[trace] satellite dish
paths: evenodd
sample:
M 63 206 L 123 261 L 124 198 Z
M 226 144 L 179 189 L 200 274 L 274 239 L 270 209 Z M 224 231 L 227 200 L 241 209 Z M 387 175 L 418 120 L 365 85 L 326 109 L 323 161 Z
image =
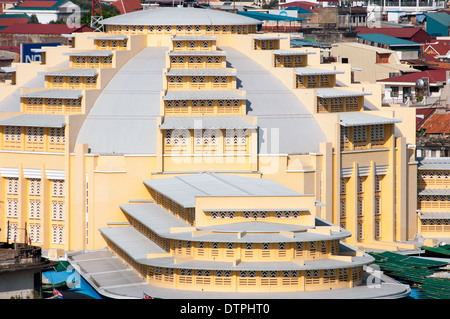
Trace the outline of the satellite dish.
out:
M 425 81 L 422 79 L 418 79 L 417 81 L 416 79 L 415 86 L 420 89 L 421 89 L 425 87 Z

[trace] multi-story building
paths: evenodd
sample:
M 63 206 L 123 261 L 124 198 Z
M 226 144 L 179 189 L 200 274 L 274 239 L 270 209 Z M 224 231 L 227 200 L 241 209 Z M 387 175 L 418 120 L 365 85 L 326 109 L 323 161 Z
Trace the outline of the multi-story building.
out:
M 356 287 L 363 281 L 363 267 L 374 260 L 355 247 L 388 249 L 411 248 L 407 241 L 416 235 L 416 181 L 414 111 L 402 108 L 381 109 L 381 87 L 375 84 L 351 84 L 349 64 L 320 64 L 320 48 L 290 48 L 288 35 L 256 33 L 260 21 L 234 14 L 214 10 L 185 8 L 168 8 L 125 14 L 104 20 L 105 33 L 81 33 L 72 38 L 72 45 L 44 49 L 42 64 L 14 64 L 14 81 L 1 87 L 0 154 L 1 192 L 5 198 L 0 217 L 0 229 L 9 220 L 16 238 L 22 238 L 20 230 L 27 221 L 31 241 L 57 255 L 65 251 L 98 249 L 107 246 L 131 265 L 153 286 L 171 289 L 232 292 L 292 292 Z M 384 292 L 372 289 L 371 294 Z
M 423 238 L 433 240 L 442 240 L 450 237 L 450 219 L 449 208 L 450 194 L 449 190 L 450 182 L 450 159 L 447 157 L 439 158 L 420 158 L 420 163 L 418 169 L 418 181 L 417 185 L 419 190 L 418 195 L 418 232 Z

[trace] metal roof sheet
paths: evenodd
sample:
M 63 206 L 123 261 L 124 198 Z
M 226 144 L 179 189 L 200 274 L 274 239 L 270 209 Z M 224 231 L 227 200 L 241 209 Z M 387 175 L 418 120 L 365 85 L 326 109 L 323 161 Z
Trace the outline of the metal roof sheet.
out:
M 246 99 L 246 97 L 233 90 L 202 90 L 188 91 L 168 90 L 166 94 L 161 98 L 164 100 L 222 100 L 222 99 L 226 100 L 230 99 L 237 100 L 241 100 Z
M 65 126 L 65 115 L 34 114 L 21 114 L 16 116 L 0 120 L 0 126 L 13 126 L 36 127 L 46 127 L 61 128 Z
M 164 75 L 171 76 L 223 76 L 235 76 L 236 74 L 235 70 L 229 69 L 169 69 Z
M 90 51 L 81 51 L 75 52 L 63 53 L 63 55 L 72 56 L 99 56 L 103 57 L 104 56 L 109 56 L 113 55 L 113 52 L 109 50 L 92 50 Z
M 346 112 L 339 114 L 340 118 L 340 125 L 345 126 L 373 125 L 384 124 L 388 124 L 399 123 L 402 121 L 401 118 L 388 118 L 368 113 L 369 112 Z
M 162 69 L 166 66 L 166 57 L 167 47 L 148 47 L 143 49 L 127 61 L 109 82 L 99 95 L 82 126 L 77 138 L 77 143 L 88 143 L 92 153 L 117 154 L 156 154 L 156 142 L 157 120 L 160 116 L 161 96 L 163 85 Z
M 239 89 L 246 91 L 247 105 L 247 115 L 257 116 L 259 129 L 258 136 L 258 154 L 303 154 L 311 152 L 318 152 L 320 143 L 326 141 L 325 135 L 312 115 L 295 94 L 265 68 L 246 55 L 231 47 L 221 47 L 227 54 L 227 60 L 238 72 Z M 291 138 L 298 135 L 299 128 L 308 133 L 308 138 Z
M 145 26 L 150 25 L 156 26 L 161 25 L 169 25 L 173 26 L 182 25 L 188 25 L 192 26 L 197 25 L 258 25 L 263 23 L 261 21 L 236 14 L 212 9 L 203 9 L 187 7 L 167 7 L 156 10 L 144 10 L 116 16 L 103 20 L 101 23 L 105 25 L 141 25 Z
M 450 170 L 450 158 L 446 157 L 448 158 L 424 158 L 419 161 L 418 170 Z
M 419 219 L 446 219 L 450 218 L 450 212 L 420 212 L 419 217 Z
M 158 205 L 154 203 L 135 203 L 133 204 L 129 204 L 121 205 L 120 207 L 124 212 L 137 220 L 145 226 L 161 236 L 167 236 L 170 232 L 170 227 L 191 227 L 186 222 L 172 214 L 165 209 Z
M 172 42 L 173 41 L 216 41 L 217 39 L 217 37 L 215 36 L 203 35 L 175 35 L 171 37 Z
M 280 55 L 285 56 L 285 55 L 289 56 L 294 55 L 311 55 L 316 54 L 316 52 L 310 51 L 306 51 L 288 50 L 275 50 L 273 51 L 274 55 Z
M 98 75 L 98 71 L 95 69 L 89 69 L 73 68 L 69 68 L 71 69 L 67 69 L 52 71 L 43 73 L 47 76 L 93 76 Z
M 372 33 L 370 34 L 358 34 L 357 37 L 366 40 L 387 45 L 391 47 L 413 46 L 414 48 L 415 46 L 420 47 L 421 45 L 422 44 L 411 41 L 406 40 L 399 38 L 377 33 Z
M 269 179 L 249 178 L 227 174 L 221 175 L 208 172 L 203 173 L 176 176 L 176 177 L 148 180 L 144 181 L 145 185 L 166 196 L 184 207 L 195 207 L 195 198 L 198 196 L 300 196 L 300 194 Z
M 250 123 L 241 116 L 166 116 L 160 126 L 160 129 L 254 129 L 258 127 Z
M 124 40 L 128 39 L 128 36 L 124 35 L 104 35 L 100 36 L 88 37 L 88 39 L 99 40 Z
M 296 68 L 294 72 L 298 75 L 319 75 L 338 74 L 344 74 L 345 72 L 341 70 L 335 70 L 319 69 L 304 67 L 300 68 Z
M 172 51 L 167 54 L 170 56 L 226 56 L 226 52 L 218 50 L 206 50 L 204 51 Z
M 152 241 L 149 238 L 142 234 L 133 227 L 129 226 L 125 227 L 121 227 L 99 228 L 99 230 L 102 234 L 108 238 L 121 249 L 126 252 L 129 256 L 135 260 L 143 259 L 147 259 L 147 254 L 163 254 L 168 253 Z
M 421 189 L 418 191 L 418 195 L 450 195 L 450 189 L 438 189 L 428 188 L 426 189 Z
M 259 40 L 275 40 L 286 39 L 289 37 L 285 36 L 267 35 L 256 35 L 252 37 L 254 38 L 252 39 Z
M 320 88 L 316 89 L 316 95 L 319 97 L 325 98 L 344 97 L 349 97 L 362 96 L 369 95 L 373 94 L 371 92 L 351 91 L 343 89 L 333 88 Z
M 26 98 L 30 97 L 35 98 L 56 98 L 73 99 L 77 99 L 82 98 L 83 94 L 81 90 L 61 89 L 43 89 L 45 90 L 40 90 L 21 94 L 21 97 Z
M 245 270 L 295 270 L 318 269 L 325 269 L 345 267 L 363 265 L 371 262 L 375 259 L 367 254 L 361 257 L 353 257 L 351 261 L 347 261 L 335 259 L 306 260 L 304 265 L 289 261 L 242 262 L 235 265 L 232 261 L 215 261 L 195 260 L 177 261 L 171 256 L 153 258 L 147 254 L 164 254 L 168 253 L 158 246 L 152 241 L 131 226 L 123 227 L 99 228 L 101 233 L 129 255 L 133 259 L 138 262 L 147 265 L 162 267 L 187 269 L 232 270 L 236 271 Z

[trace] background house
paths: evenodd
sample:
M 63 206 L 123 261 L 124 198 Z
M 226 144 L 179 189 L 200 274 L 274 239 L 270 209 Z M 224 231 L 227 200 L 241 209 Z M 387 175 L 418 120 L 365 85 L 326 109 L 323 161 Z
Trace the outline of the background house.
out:
M 432 36 L 449 36 L 450 15 L 444 12 L 435 12 L 433 13 L 425 13 L 426 19 L 426 31 Z
M 354 30 L 359 34 L 374 34 L 372 33 L 382 34 L 393 37 L 409 41 L 420 43 L 431 43 L 431 36 L 423 29 L 419 27 L 385 27 L 377 28 L 363 27 L 359 27 Z
M 450 154 L 450 113 L 444 109 L 431 109 L 430 114 L 421 121 L 417 127 L 416 151 L 417 157 L 448 157 Z
M 418 104 L 426 106 L 445 104 L 447 95 L 444 91 L 447 79 L 447 70 L 441 69 L 430 70 L 402 75 L 400 76 L 378 80 L 377 83 L 384 84 L 385 88 L 385 95 L 383 99 L 383 103 L 392 104 L 403 103 L 411 105 L 414 104 Z M 423 86 L 418 85 L 418 80 L 422 80 L 425 82 Z

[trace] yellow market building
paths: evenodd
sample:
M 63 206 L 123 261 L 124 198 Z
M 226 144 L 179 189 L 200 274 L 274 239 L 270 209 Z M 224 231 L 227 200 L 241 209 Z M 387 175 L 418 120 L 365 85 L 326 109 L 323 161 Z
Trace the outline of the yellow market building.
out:
M 415 113 L 406 108 L 381 108 L 381 88 L 378 84 L 352 83 L 350 64 L 321 64 L 321 50 L 314 48 L 292 49 L 288 34 L 262 34 L 257 31 L 260 21 L 234 14 L 207 9 L 165 8 L 125 14 L 104 20 L 105 33 L 80 33 L 72 38 L 72 46 L 44 48 L 42 63 L 15 64 L 11 70 L 13 81 L 0 87 L 0 190 L 3 200 L 0 206 L 0 239 L 23 241 L 26 235 L 32 243 L 48 250 L 51 257 L 58 257 L 67 252 L 108 248 L 121 257 L 154 287 L 192 291 L 237 292 L 294 292 L 351 288 L 363 283 L 363 268 L 374 259 L 354 247 L 388 249 L 413 248 L 407 242 L 417 234 L 415 138 Z

